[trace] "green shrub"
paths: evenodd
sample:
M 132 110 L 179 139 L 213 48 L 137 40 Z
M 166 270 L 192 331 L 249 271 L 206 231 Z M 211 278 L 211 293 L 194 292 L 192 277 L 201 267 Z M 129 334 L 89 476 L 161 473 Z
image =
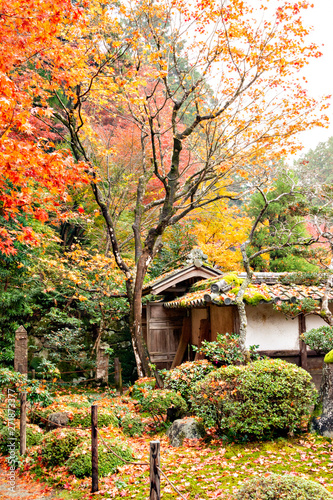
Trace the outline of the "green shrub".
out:
M 239 333 L 224 334 L 217 334 L 217 341 L 210 341 L 204 340 L 199 348 L 193 345 L 193 349 L 206 357 L 210 361 L 216 365 L 220 366 L 225 365 L 230 365 L 240 363 L 244 363 L 246 359 L 245 353 L 240 349 Z M 250 357 L 252 361 L 259 359 L 259 355 L 256 350 L 259 345 L 253 345 L 249 347 Z
M 141 419 L 141 418 L 136 415 L 132 414 L 128 414 L 123 417 L 121 422 L 123 433 L 131 437 L 136 436 L 142 436 L 144 428 L 144 424 Z
M 28 380 L 26 375 L 20 373 L 15 371 L 8 368 L 0 368 L 0 388 L 3 389 L 7 388 L 14 387 L 17 393 L 23 392 L 27 392 L 27 401 L 33 403 L 38 403 L 42 406 L 46 406 L 52 403 L 53 399 L 51 394 L 47 385 L 41 381 L 37 380 Z
M 91 428 L 91 408 L 80 408 L 75 410 L 72 414 L 73 416 L 70 420 L 68 424 L 69 426 L 76 427 L 80 426 L 83 428 Z M 117 418 L 114 413 L 105 409 L 98 409 L 98 427 L 106 427 L 110 426 L 117 427 L 119 426 L 119 422 Z
M 258 439 L 269 439 L 273 437 L 294 432 L 302 428 L 305 416 L 309 415 L 311 405 L 315 404 L 317 392 L 311 380 L 310 374 L 295 365 L 279 360 L 266 359 L 254 362 L 245 366 L 232 366 L 220 368 L 210 374 L 195 386 L 195 392 L 192 405 L 196 414 L 203 419 L 205 427 L 217 427 L 218 433 L 236 441 L 242 441 Z
M 118 457 L 109 451 L 105 444 L 99 440 L 98 451 L 98 468 L 99 476 L 106 476 L 115 473 L 118 467 L 122 465 L 127 461 L 132 461 L 133 459 L 131 450 L 125 445 L 117 441 L 108 440 L 104 439 L 108 445 L 118 456 Z M 79 478 L 82 478 L 91 476 L 91 442 L 85 441 L 76 447 L 72 452 L 66 464 L 70 472 Z
M 318 352 L 322 351 L 326 354 L 333 349 L 333 327 L 327 326 L 322 326 L 318 328 L 314 328 L 302 334 L 302 337 L 305 343 L 312 349 Z
M 48 466 L 57 465 L 63 465 L 64 463 L 69 457 L 74 448 L 84 439 L 86 433 L 65 428 L 63 429 L 56 429 L 51 431 L 46 434 L 42 442 L 42 457 L 44 461 Z
M 5 456 L 7 456 L 9 452 L 8 444 L 15 443 L 15 448 L 18 450 L 20 446 L 20 431 L 18 426 L 12 429 L 7 426 L 2 427 L 0 433 L 0 453 Z M 31 424 L 27 424 L 26 431 L 26 440 L 27 448 L 40 444 L 43 438 L 44 433 L 42 429 L 36 425 Z
M 191 395 L 193 390 L 193 384 L 204 378 L 209 373 L 215 369 L 213 365 L 206 360 L 200 360 L 198 361 L 186 362 L 175 368 L 170 370 L 161 370 L 160 373 L 166 389 L 171 389 L 177 392 L 179 392 L 186 402 L 190 404 Z
M 324 361 L 326 363 L 333 363 L 333 350 L 329 351 L 325 356 Z
M 163 390 L 159 389 L 148 391 L 144 394 L 140 407 L 140 410 L 144 412 L 149 412 L 149 414 L 153 416 L 155 420 L 161 421 L 166 420 L 167 409 L 173 408 L 180 416 L 184 414 L 187 410 L 187 406 L 186 402 L 179 393 L 171 390 L 165 389 Z
M 156 384 L 156 379 L 152 377 L 145 377 L 137 380 L 134 384 L 129 390 L 129 394 L 132 398 L 137 400 L 140 402 L 143 397 L 143 395 L 147 390 L 151 390 L 155 388 Z
M 259 477 L 254 479 L 250 479 L 235 495 L 235 500 L 279 500 L 283 498 L 287 500 L 332 500 L 333 496 L 322 486 L 318 483 L 300 477 L 284 475 L 282 476 L 273 474 L 267 477 Z

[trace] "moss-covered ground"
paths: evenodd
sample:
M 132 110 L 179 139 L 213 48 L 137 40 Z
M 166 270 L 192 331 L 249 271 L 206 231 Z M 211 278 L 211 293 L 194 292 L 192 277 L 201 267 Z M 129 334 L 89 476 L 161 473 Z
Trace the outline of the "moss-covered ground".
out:
M 179 448 L 171 447 L 164 432 L 158 433 L 152 429 L 151 420 L 146 416 L 146 432 L 140 437 L 131 438 L 123 435 L 121 428 L 108 427 L 100 430 L 102 436 L 109 438 L 116 437 L 126 440 L 133 450 L 133 462 L 149 463 L 149 442 L 158 439 L 161 444 L 161 469 L 182 495 L 181 497 L 162 476 L 161 481 L 162 500 L 179 499 L 183 498 L 201 500 L 218 498 L 231 500 L 233 491 L 252 476 L 273 473 L 298 475 L 318 482 L 333 493 L 333 440 L 309 434 L 259 443 L 238 444 L 225 442 L 212 438 L 208 441 L 189 441 Z M 95 495 L 90 494 L 91 478 L 78 479 L 68 473 L 65 465 L 49 468 L 38 456 L 35 449 L 34 455 L 30 453 L 21 466 L 21 477 L 42 481 L 58 489 L 57 498 L 67 500 L 94 498 L 98 499 L 132 498 L 145 500 L 149 498 L 149 469 L 148 465 L 125 464 L 118 468 L 118 472 L 99 480 L 100 491 Z M 125 397 L 108 399 L 107 395 L 99 395 L 98 404 L 103 407 L 117 407 L 118 411 L 125 411 L 127 406 L 134 412 L 133 404 L 130 399 Z M 80 406 L 80 394 L 76 394 L 72 401 L 75 406 Z M 86 405 L 87 397 L 82 393 L 82 404 Z M 90 396 L 89 403 L 93 401 Z

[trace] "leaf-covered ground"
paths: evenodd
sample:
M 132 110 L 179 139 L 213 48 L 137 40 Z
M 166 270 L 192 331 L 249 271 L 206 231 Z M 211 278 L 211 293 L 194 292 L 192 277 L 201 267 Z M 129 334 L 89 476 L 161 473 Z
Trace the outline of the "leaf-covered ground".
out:
M 304 477 L 318 482 L 333 493 L 333 445 L 332 440 L 309 434 L 287 439 L 282 439 L 261 443 L 241 444 L 227 444 L 214 438 L 210 442 L 198 441 L 188 441 L 185 446 L 178 448 L 171 447 L 164 433 L 155 434 L 152 430 L 151 419 L 145 417 L 147 425 L 145 434 L 141 437 L 132 438 L 124 436 L 121 429 L 112 427 L 100 429 L 101 435 L 106 438 L 117 437 L 127 441 L 133 450 L 133 457 L 141 463 L 149 462 L 149 442 L 158 439 L 161 443 L 161 468 L 182 494 L 184 498 L 202 500 L 218 498 L 225 499 L 232 498 L 232 492 L 251 476 L 273 473 L 290 474 Z M 65 466 L 48 468 L 42 460 L 33 460 L 28 457 L 24 463 L 20 477 L 20 481 L 44 481 L 45 484 L 57 489 L 57 498 L 67 500 L 97 498 L 134 498 L 138 500 L 149 498 L 149 467 L 145 465 L 125 464 L 119 468 L 117 473 L 105 478 L 99 478 L 100 491 L 95 495 L 90 494 L 91 478 L 79 479 L 69 473 Z M 129 408 L 133 411 L 133 402 L 128 398 L 109 398 L 99 395 L 98 406 L 105 407 Z M 181 499 L 182 497 L 174 491 L 168 482 L 162 476 L 161 487 L 164 500 Z M 80 399 L 86 403 L 86 395 L 75 394 L 73 401 L 76 405 L 80 405 Z M 53 403 L 52 411 L 64 409 L 62 404 Z M 25 498 L 37 498 L 33 493 Z

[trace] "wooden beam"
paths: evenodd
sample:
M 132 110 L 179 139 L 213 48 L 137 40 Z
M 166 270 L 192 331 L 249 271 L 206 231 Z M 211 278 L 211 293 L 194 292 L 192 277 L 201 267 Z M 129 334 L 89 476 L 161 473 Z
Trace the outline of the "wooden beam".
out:
M 191 338 L 191 318 L 189 317 L 184 317 L 183 322 L 183 324 L 181 336 L 179 342 L 177 351 L 172 363 L 171 369 L 181 364 L 182 361 Z
M 210 320 L 208 319 L 201 319 L 200 321 L 200 325 L 198 341 L 198 347 L 200 348 L 201 345 L 203 340 L 210 340 L 211 329 L 210 324 Z M 196 352 L 195 359 L 195 361 L 206 358 L 205 357 L 205 356 Z

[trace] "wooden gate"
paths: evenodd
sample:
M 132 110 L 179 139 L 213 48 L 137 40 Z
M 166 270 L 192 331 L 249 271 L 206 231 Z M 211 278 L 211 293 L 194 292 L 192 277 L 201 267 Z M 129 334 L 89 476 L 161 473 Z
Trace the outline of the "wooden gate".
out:
M 177 350 L 182 331 L 183 319 L 187 314 L 186 310 L 182 309 L 167 309 L 163 307 L 163 303 L 151 303 L 146 305 L 146 314 L 143 318 L 143 330 L 150 356 L 151 362 L 160 369 L 164 368 L 169 369 L 171 366 Z

